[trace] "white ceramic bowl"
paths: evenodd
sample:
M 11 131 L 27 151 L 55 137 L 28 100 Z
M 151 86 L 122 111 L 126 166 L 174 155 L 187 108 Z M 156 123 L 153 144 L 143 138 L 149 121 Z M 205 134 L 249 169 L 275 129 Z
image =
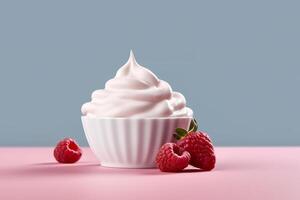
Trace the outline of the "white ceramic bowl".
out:
M 173 136 L 177 127 L 187 129 L 191 121 L 192 117 L 155 118 L 94 118 L 83 116 L 82 118 L 82 122 L 85 134 L 90 147 L 93 152 L 99 160 L 102 166 L 110 167 L 131 168 L 151 168 L 155 167 L 155 157 L 160 147 L 165 143 L 174 141 Z

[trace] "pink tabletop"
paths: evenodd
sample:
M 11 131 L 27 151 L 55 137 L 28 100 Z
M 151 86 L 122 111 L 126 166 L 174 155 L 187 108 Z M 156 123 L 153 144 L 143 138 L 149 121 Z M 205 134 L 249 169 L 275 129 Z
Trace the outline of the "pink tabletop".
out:
M 82 199 L 86 200 L 93 199 L 138 199 L 142 200 L 165 199 L 201 199 L 205 200 L 212 199 L 237 199 L 248 200 L 261 199 L 266 200 L 270 199 L 300 200 L 300 147 L 291 148 L 216 148 L 217 160 L 217 168 L 210 172 L 203 172 L 194 168 L 190 168 L 181 173 L 163 173 L 156 169 L 118 169 L 101 167 L 88 148 L 84 149 L 82 160 L 75 164 L 57 164 L 52 156 L 52 148 L 0 148 L 0 200 L 19 199 L 41 199 L 45 200 L 56 199 L 71 200 Z

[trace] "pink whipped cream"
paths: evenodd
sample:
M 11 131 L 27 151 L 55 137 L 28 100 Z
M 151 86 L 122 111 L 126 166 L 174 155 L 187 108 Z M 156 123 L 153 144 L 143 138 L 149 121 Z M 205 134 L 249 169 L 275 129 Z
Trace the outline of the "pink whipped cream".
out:
M 129 59 L 126 64 L 121 67 L 117 72 L 114 78 L 106 82 L 105 89 L 97 90 L 92 93 L 91 102 L 85 103 L 81 109 L 83 115 L 91 117 L 135 117 L 139 118 L 162 117 L 177 117 L 192 116 L 193 112 L 190 108 L 186 107 L 186 102 L 185 98 L 181 93 L 173 91 L 169 84 L 163 80 L 159 80 L 157 76 L 148 69 L 138 64 L 135 59 L 133 52 L 131 50 Z

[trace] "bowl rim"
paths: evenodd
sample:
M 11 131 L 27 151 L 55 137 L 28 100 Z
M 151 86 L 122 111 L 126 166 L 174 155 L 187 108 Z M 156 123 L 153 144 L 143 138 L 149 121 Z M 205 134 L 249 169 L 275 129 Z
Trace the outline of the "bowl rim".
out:
M 179 119 L 192 119 L 195 117 L 191 116 L 187 116 L 171 117 L 93 117 L 85 116 L 81 116 L 82 119 L 90 119 L 94 120 L 98 119 L 98 120 L 102 119 L 109 120 L 107 119 L 112 120 L 157 120 L 155 119 L 162 120 Z

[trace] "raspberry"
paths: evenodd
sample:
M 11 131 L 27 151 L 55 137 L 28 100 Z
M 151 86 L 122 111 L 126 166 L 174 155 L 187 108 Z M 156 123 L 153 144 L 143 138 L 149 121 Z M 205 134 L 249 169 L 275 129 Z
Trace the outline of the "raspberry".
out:
M 178 146 L 189 152 L 191 156 L 190 163 L 193 166 L 207 171 L 211 170 L 215 167 L 216 157 L 215 159 L 214 149 L 212 144 L 210 140 L 207 136 L 206 133 L 203 133 L 199 131 L 195 132 L 191 132 L 177 142 Z
M 168 172 L 177 172 L 182 170 L 186 167 L 188 166 L 191 155 L 186 151 L 183 151 L 177 144 L 173 143 L 165 143 L 160 149 L 156 157 L 156 162 L 157 166 L 161 171 Z
M 174 134 L 174 136 L 178 141 L 177 140 L 177 145 L 185 151 L 187 151 L 190 153 L 191 157 L 189 164 L 190 164 L 195 167 L 200 168 L 207 171 L 211 170 L 215 167 L 216 159 L 214 152 L 214 149 L 211 141 L 209 137 L 206 133 L 199 131 L 197 131 L 198 126 L 196 121 L 197 120 L 193 119 L 190 124 L 189 131 L 186 130 L 181 128 L 177 128 L 176 131 L 177 134 Z
M 62 140 L 56 145 L 56 146 L 54 150 L 54 156 L 56 160 L 60 163 L 74 163 L 79 160 L 82 154 L 82 152 L 79 146 L 76 142 L 76 141 L 70 138 L 66 138 Z

